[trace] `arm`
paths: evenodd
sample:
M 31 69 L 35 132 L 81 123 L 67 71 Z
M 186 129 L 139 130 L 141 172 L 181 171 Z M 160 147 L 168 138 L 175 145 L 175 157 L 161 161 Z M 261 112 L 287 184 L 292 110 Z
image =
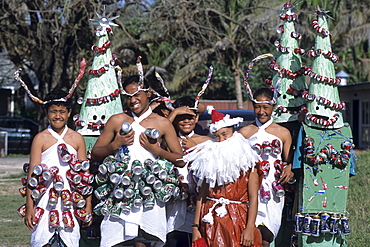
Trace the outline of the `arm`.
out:
M 251 172 L 249 176 L 248 187 L 248 191 L 249 205 L 247 219 L 246 227 L 242 233 L 241 238 L 241 244 L 245 246 L 252 246 L 254 243 L 254 236 L 255 222 L 257 214 L 258 206 L 258 190 L 260 186 L 259 182 L 259 178 L 257 173 L 257 169 L 255 168 L 253 172 Z
M 294 174 L 291 170 L 292 166 L 293 151 L 292 150 L 292 142 L 291 135 L 288 129 L 284 128 L 283 127 L 284 131 L 282 133 L 284 137 L 283 142 L 282 157 L 282 161 L 287 163 L 287 166 L 283 170 L 280 178 L 278 182 L 283 184 L 286 183 L 293 178 Z
M 115 152 L 123 145 L 132 145 L 134 141 L 134 130 L 125 135 L 120 135 L 119 130 L 121 129 L 121 125 L 125 119 L 114 114 L 108 121 L 104 128 L 103 132 L 99 137 L 92 149 L 91 157 L 92 155 L 92 161 L 101 161 L 107 156 Z M 127 123 L 130 119 L 127 119 Z
M 201 210 L 202 204 L 206 197 L 208 190 L 208 183 L 207 185 L 204 181 L 200 190 L 200 194 L 198 195 L 198 199 L 197 199 L 195 212 L 192 229 L 192 241 L 194 244 L 194 241 L 200 238 L 202 238 L 201 234 L 199 230 L 199 227 L 201 223 L 201 219 L 200 218 L 201 214 Z
M 30 155 L 30 159 L 29 164 L 30 164 L 28 173 L 28 177 L 27 181 L 29 180 L 32 175 L 34 166 L 40 164 L 41 162 L 42 147 L 41 143 L 45 143 L 42 139 L 42 134 L 40 133 L 36 135 L 32 143 Z M 34 209 L 34 202 L 31 196 L 32 191 L 28 185 L 27 184 L 26 205 L 26 215 L 24 220 L 26 225 L 31 232 L 34 228 L 33 220 L 35 216 Z
M 176 116 L 181 115 L 187 114 L 190 115 L 194 116 L 196 115 L 193 110 L 190 110 L 189 107 L 185 106 L 181 106 L 183 107 L 179 107 L 175 109 L 169 114 L 168 118 L 172 123 L 175 120 Z

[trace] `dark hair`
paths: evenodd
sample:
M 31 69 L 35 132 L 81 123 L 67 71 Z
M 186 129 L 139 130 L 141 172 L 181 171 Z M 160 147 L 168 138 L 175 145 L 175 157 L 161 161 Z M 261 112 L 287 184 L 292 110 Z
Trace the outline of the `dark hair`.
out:
M 58 101 L 62 98 L 65 97 L 68 93 L 64 91 L 58 86 L 52 90 L 52 91 L 47 94 L 44 101 L 51 101 L 44 105 L 44 109 L 47 110 L 48 110 L 51 105 L 64 106 L 69 110 L 71 109 L 71 101 L 69 97 L 66 101 Z
M 195 98 L 194 98 L 190 96 L 183 96 L 183 97 L 176 99 L 174 103 L 171 105 L 175 108 L 181 107 L 183 106 L 194 107 L 195 105 Z
M 262 87 L 264 88 L 260 88 L 254 92 L 253 97 L 255 100 L 258 96 L 262 96 L 261 95 L 266 97 L 270 100 L 272 100 L 274 94 L 272 90 L 266 87 Z
M 122 86 L 124 90 L 128 85 L 134 84 L 138 84 L 139 80 L 139 76 L 138 75 L 135 75 L 131 76 L 125 79 Z M 149 88 L 149 85 L 146 79 L 144 79 L 144 87 L 145 89 Z

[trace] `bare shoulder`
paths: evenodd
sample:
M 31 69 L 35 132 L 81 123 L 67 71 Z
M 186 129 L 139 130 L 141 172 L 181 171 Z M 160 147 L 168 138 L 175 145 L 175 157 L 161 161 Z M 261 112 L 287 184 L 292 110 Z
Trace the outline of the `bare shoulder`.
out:
M 286 128 L 278 124 L 274 123 L 272 123 L 267 130 L 270 133 L 275 135 L 281 139 L 281 140 L 285 140 L 290 138 L 291 140 L 291 135 L 289 130 Z
M 239 132 L 240 133 L 246 138 L 249 138 L 258 131 L 258 127 L 254 124 L 250 124 L 250 125 L 245 126 L 240 129 Z
M 195 134 L 192 138 L 194 138 L 194 139 L 197 144 L 207 141 L 211 139 L 211 137 L 202 135 Z
M 127 122 L 132 123 L 134 119 L 125 113 L 118 113 L 113 115 L 108 119 L 107 124 L 115 124 L 120 125 L 124 122 Z

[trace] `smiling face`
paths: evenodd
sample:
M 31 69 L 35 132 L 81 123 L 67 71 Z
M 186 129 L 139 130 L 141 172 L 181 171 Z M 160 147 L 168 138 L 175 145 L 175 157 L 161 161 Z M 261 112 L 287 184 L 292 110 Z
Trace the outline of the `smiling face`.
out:
M 234 130 L 234 128 L 232 127 L 224 127 L 220 129 L 213 134 L 216 141 L 217 142 L 221 142 L 228 139 L 233 136 Z
M 52 104 L 45 112 L 52 128 L 52 129 L 58 133 L 62 130 L 63 130 L 66 124 L 71 113 L 71 109 L 68 110 L 66 106 L 62 105 L 56 105 Z
M 198 120 L 198 115 L 194 116 L 189 114 L 181 114 L 183 115 L 178 115 L 173 122 L 173 124 L 176 130 L 180 132 L 181 134 L 186 135 L 190 134 L 194 129 Z
M 133 83 L 128 85 L 123 89 L 129 94 L 133 94 L 132 96 L 126 95 L 127 104 L 128 106 L 135 115 L 139 116 L 143 114 L 149 108 L 148 99 L 148 95 L 149 93 L 145 91 L 138 91 L 138 85 L 137 83 Z
M 254 103 L 253 105 L 254 109 L 254 113 L 256 117 L 262 124 L 270 120 L 273 112 L 274 110 L 274 106 L 267 103 Z M 269 101 L 272 99 L 264 95 L 260 95 L 255 98 L 258 101 Z

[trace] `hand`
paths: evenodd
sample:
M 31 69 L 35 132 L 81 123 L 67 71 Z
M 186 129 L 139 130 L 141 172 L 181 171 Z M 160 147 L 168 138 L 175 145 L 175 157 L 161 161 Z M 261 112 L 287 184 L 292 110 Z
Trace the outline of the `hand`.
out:
M 128 133 L 123 135 L 122 135 L 119 133 L 116 134 L 114 141 L 119 147 L 122 146 L 128 146 L 133 144 L 134 142 L 134 136 L 135 132 L 133 130 Z
M 198 228 L 196 227 L 192 227 L 192 242 L 193 244 L 195 240 L 202 238 L 202 237 Z
M 181 139 L 181 145 L 182 147 L 187 149 L 192 147 L 198 144 L 194 142 L 192 138 L 190 138 L 187 136 L 184 137 L 186 138 Z
M 145 149 L 151 153 L 155 154 L 159 153 L 157 151 L 160 146 L 158 144 L 157 139 L 148 138 L 144 133 L 141 133 L 139 138 L 140 142 L 140 145 L 145 148 Z
M 28 208 L 27 207 L 26 215 L 24 219 L 25 224 L 28 228 L 30 231 L 34 230 L 34 225 L 35 225 L 33 221 L 34 217 L 35 217 L 34 208 L 32 207 Z
M 93 215 L 92 209 L 92 205 L 91 202 L 88 202 L 85 208 L 86 212 L 92 215 L 92 217 L 90 221 L 88 222 L 86 222 L 82 221 L 81 223 L 81 227 L 84 228 L 85 228 L 91 225 L 94 221 L 96 217 L 94 213 Z
M 246 228 L 242 233 L 241 237 L 241 241 L 240 244 L 244 246 L 253 246 L 254 244 L 254 229 L 252 229 Z
M 284 184 L 288 182 L 294 177 L 294 173 L 291 171 L 291 167 L 292 165 L 290 164 L 286 166 L 283 170 L 281 174 L 281 176 L 278 182 L 282 184 Z

